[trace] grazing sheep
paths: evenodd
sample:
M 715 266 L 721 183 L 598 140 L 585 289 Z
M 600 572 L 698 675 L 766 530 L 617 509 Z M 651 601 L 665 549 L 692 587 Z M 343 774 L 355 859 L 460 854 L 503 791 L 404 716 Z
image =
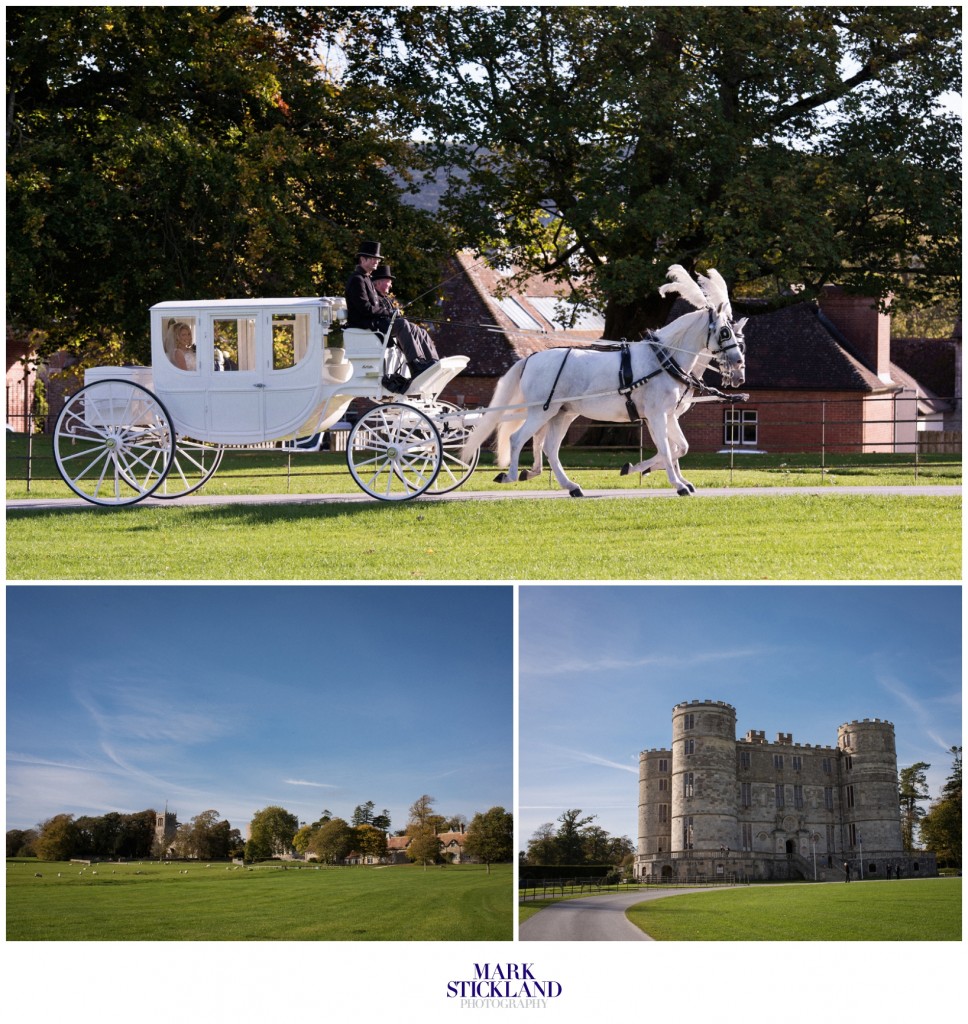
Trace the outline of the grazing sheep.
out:
M 43 877 L 41 873 L 34 873 L 34 877 L 37 878 L 41 878 Z

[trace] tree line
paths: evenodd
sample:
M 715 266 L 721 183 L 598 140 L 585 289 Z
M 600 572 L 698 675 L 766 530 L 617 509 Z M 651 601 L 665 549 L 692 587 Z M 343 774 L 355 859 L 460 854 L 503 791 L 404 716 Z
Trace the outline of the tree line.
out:
M 30 830 L 7 831 L 7 857 L 34 857 L 51 862 L 75 859 L 133 860 L 174 858 L 208 860 L 239 858 L 252 861 L 296 855 L 329 864 L 340 864 L 353 853 L 364 859 L 383 860 L 388 855 L 389 812 L 376 813 L 372 800 L 357 806 L 349 822 L 325 809 L 316 822 L 300 825 L 297 816 L 277 804 L 258 810 L 251 820 L 247 839 L 215 810 L 205 810 L 171 832 L 159 835 L 156 825 L 158 813 L 151 809 L 133 814 L 109 813 L 98 817 L 57 814 Z M 405 852 L 410 860 L 427 865 L 441 859 L 440 833 L 455 831 L 465 833 L 463 853 L 487 865 L 513 859 L 513 816 L 500 806 L 475 815 L 468 825 L 463 815 L 447 817 L 434 812 L 435 798 L 424 794 L 410 807 L 407 825 L 395 834 L 409 838 Z
M 635 846 L 628 837 L 615 837 L 599 826 L 593 824 L 597 816 L 591 815 L 583 817 L 581 809 L 568 809 L 557 819 L 557 823 L 545 823 L 538 828 L 529 841 L 523 862 L 530 865 L 554 866 L 609 865 L 616 867 L 625 866 L 634 859 Z
M 899 799 L 901 807 L 902 835 L 905 849 L 911 851 L 920 847 L 936 852 L 939 867 L 962 867 L 962 804 L 961 795 L 962 747 L 953 745 L 949 752 L 954 756 L 951 772 L 943 786 L 937 799 L 925 810 L 920 804 L 930 799 L 925 772 L 932 766 L 928 763 L 918 762 L 899 771 Z
M 7 14 L 7 215 L 8 323 L 19 334 L 37 332 L 45 348 L 143 361 L 148 355 L 146 308 L 157 300 L 340 293 L 360 238 L 380 238 L 397 275 L 396 292 L 407 299 L 435 289 L 443 257 L 465 246 L 557 279 L 569 299 L 604 310 L 607 337 L 637 337 L 669 312 L 655 292 L 669 263 L 720 268 L 735 295 L 758 295 L 772 305 L 812 297 L 829 281 L 881 299 L 893 294 L 895 310 L 956 301 L 961 259 L 961 125 L 943 99 L 962 88 L 959 7 L 407 6 L 351 7 L 9 7 Z M 410 200 L 425 173 L 445 182 L 439 209 L 423 211 Z

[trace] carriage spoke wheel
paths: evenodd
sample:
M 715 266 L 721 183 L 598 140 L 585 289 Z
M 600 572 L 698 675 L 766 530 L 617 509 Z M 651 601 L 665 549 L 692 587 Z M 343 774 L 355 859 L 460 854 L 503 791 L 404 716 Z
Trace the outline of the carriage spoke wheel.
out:
M 427 411 L 432 414 L 441 437 L 442 447 L 441 469 L 426 493 L 430 495 L 438 495 L 450 492 L 463 485 L 473 474 L 477 466 L 481 451 L 477 448 L 468 460 L 461 457 L 461 451 L 471 429 L 464 425 L 463 417 L 459 408 L 451 403 L 438 401 Z
M 168 499 L 179 498 L 199 490 L 214 474 L 220 466 L 224 453 L 224 446 L 178 436 L 171 467 L 169 472 L 153 496 L 157 498 Z
M 375 407 L 359 419 L 350 432 L 347 442 L 347 461 L 350 472 L 357 484 L 372 497 L 388 501 L 398 501 L 413 498 L 425 492 L 434 483 L 441 466 L 442 442 L 438 431 L 430 417 L 413 406 L 392 403 Z
M 104 380 L 86 386 L 68 400 L 58 418 L 54 432 L 54 456 L 60 474 L 69 487 L 82 498 L 99 505 L 118 506 L 133 504 L 152 494 L 166 478 L 172 463 L 175 433 L 167 411 L 158 398 L 141 385 L 119 380 Z

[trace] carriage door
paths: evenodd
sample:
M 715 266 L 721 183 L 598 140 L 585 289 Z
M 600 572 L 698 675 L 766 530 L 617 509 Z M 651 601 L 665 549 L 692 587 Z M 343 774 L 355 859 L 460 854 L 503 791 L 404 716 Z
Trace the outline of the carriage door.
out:
M 251 444 L 264 439 L 264 373 L 258 357 L 257 333 L 258 327 L 257 315 L 226 315 L 212 317 L 213 365 L 208 392 L 208 437 L 221 443 Z

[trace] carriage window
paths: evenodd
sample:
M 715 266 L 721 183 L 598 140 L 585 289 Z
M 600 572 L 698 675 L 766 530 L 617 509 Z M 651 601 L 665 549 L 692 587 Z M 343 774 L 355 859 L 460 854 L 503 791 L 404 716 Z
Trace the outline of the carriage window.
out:
M 298 364 L 308 354 L 309 338 L 309 316 L 305 314 L 272 314 L 272 341 L 273 361 L 272 365 L 274 370 L 288 369 Z
M 728 408 L 724 412 L 724 444 L 730 446 L 742 445 L 749 446 L 756 446 L 758 442 L 758 420 L 756 410 Z
M 164 323 L 163 342 L 164 350 L 169 361 L 179 369 L 188 372 L 196 372 L 198 367 L 196 343 L 197 339 L 197 326 L 195 317 L 168 318 Z
M 255 347 L 255 320 L 246 318 L 218 319 L 213 322 L 214 346 L 214 370 L 219 371 L 243 371 L 256 369 Z

